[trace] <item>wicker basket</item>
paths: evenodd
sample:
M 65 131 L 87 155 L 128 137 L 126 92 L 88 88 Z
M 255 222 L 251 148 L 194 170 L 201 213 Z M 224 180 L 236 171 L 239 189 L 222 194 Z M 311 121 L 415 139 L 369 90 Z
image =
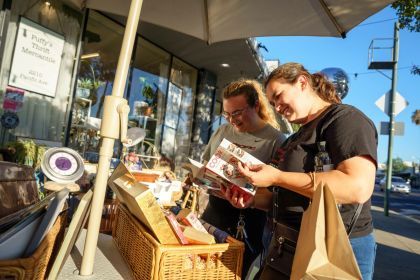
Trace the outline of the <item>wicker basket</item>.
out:
M 126 207 L 120 204 L 117 210 L 117 216 L 113 230 L 113 237 L 115 242 L 121 253 L 131 268 L 135 279 L 152 279 L 156 280 L 181 279 L 185 280 L 192 279 L 218 279 L 222 280 L 235 279 L 241 279 L 242 262 L 244 249 L 244 244 L 241 242 L 229 237 L 229 243 L 216 244 L 210 245 L 163 245 L 157 242 L 155 238 L 141 225 L 139 221 L 130 214 Z
M 67 212 L 63 212 L 57 219 L 55 223 L 31 257 L 9 260 L 0 260 L 0 279 L 17 279 L 21 280 L 38 279 L 46 279 L 47 274 L 51 264 L 54 259 L 62 240 L 63 240 L 66 223 Z

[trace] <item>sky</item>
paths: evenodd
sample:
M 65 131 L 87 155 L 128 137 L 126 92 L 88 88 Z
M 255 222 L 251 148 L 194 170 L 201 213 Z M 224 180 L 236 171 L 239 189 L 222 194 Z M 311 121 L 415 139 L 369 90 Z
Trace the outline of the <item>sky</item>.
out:
M 395 11 L 391 8 L 387 8 L 370 17 L 350 31 L 345 39 L 320 37 L 261 37 L 256 39 L 268 48 L 268 52 L 260 48 L 265 59 L 279 59 L 281 64 L 288 62 L 301 62 L 311 73 L 330 67 L 337 67 L 343 69 L 350 77 L 349 94 L 343 99 L 343 103 L 355 106 L 367 115 L 375 124 L 378 129 L 380 121 L 389 121 L 389 116 L 382 112 L 375 104 L 376 100 L 391 89 L 391 80 L 392 70 L 381 70 L 383 74 L 368 69 L 368 51 L 371 40 L 381 38 L 394 38 L 394 24 L 397 18 Z M 396 122 L 404 122 L 405 127 L 404 136 L 394 136 L 392 158 L 400 157 L 405 161 L 420 163 L 420 125 L 415 125 L 411 120 L 411 116 L 416 109 L 420 109 L 420 76 L 411 75 L 410 71 L 413 64 L 420 65 L 420 33 L 410 32 L 406 30 L 400 30 L 399 56 L 397 78 L 397 90 L 410 104 L 394 118 Z M 386 163 L 388 156 L 388 135 L 379 135 L 378 152 L 378 163 Z M 375 50 L 376 55 L 383 60 L 392 60 L 392 50 Z M 380 40 L 378 46 L 387 47 L 394 43 L 390 40 Z M 359 73 L 356 78 L 354 73 Z

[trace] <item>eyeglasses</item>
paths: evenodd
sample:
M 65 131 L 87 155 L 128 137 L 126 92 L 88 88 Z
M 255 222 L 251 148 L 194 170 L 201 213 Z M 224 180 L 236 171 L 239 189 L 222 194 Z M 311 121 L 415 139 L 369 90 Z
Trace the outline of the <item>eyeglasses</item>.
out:
M 245 107 L 247 108 L 240 109 L 235 111 L 231 113 L 226 112 L 224 111 L 222 112 L 222 116 L 227 120 L 232 119 L 236 119 L 242 115 L 249 107 Z

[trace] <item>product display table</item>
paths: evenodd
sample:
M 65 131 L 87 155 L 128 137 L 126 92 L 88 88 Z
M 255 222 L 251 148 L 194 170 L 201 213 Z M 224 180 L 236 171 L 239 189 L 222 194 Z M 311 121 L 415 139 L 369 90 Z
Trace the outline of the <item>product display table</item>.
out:
M 125 262 L 118 250 L 112 238 L 112 236 L 104 234 L 99 234 L 98 243 L 95 256 L 95 262 L 92 276 L 80 276 L 79 271 L 82 261 L 82 257 L 86 233 L 86 229 L 82 229 L 79 237 L 60 273 L 58 279 L 64 280 L 77 279 L 99 279 L 104 280 L 108 279 L 112 280 L 121 279 L 133 279 L 133 277 L 130 269 Z

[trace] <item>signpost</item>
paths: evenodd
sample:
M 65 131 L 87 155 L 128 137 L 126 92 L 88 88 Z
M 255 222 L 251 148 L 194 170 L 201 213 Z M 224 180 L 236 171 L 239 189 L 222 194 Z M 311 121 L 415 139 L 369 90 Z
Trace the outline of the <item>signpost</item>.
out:
M 394 135 L 399 136 L 400 136 L 404 135 L 404 131 L 405 125 L 404 127 L 404 122 L 395 122 L 394 125 Z M 383 135 L 389 135 L 390 127 L 389 122 L 381 122 L 380 125 L 380 134 Z
M 390 119 L 389 124 L 389 132 L 388 155 L 387 166 L 386 185 L 384 203 L 384 212 L 385 216 L 389 216 L 389 196 L 391 184 L 392 172 L 392 152 L 394 133 L 395 103 L 395 99 L 397 84 L 397 70 L 399 51 L 399 25 L 396 21 L 394 28 L 394 40 L 393 55 L 392 59 L 393 63 L 392 74 L 392 85 L 391 92 L 389 100 L 389 113 Z
M 390 116 L 390 106 L 389 106 L 392 93 L 393 92 L 389 91 L 383 95 L 375 102 L 376 106 L 389 116 Z M 394 103 L 395 103 L 394 108 L 395 117 L 397 115 L 405 109 L 409 104 L 399 92 L 395 92 Z
M 386 181 L 386 185 L 384 201 L 384 212 L 385 216 L 389 216 L 389 194 L 391 185 L 392 169 L 392 152 L 394 135 L 404 135 L 404 123 L 394 123 L 395 116 L 398 114 L 408 106 L 408 102 L 396 91 L 397 85 L 397 70 L 399 51 L 399 23 L 395 22 L 394 31 L 392 61 L 383 61 L 377 62 L 371 61 L 368 69 L 392 69 L 392 85 L 391 90 L 379 98 L 375 103 L 379 108 L 389 116 L 389 122 L 381 122 L 380 131 L 382 135 L 389 135 L 388 150 Z

